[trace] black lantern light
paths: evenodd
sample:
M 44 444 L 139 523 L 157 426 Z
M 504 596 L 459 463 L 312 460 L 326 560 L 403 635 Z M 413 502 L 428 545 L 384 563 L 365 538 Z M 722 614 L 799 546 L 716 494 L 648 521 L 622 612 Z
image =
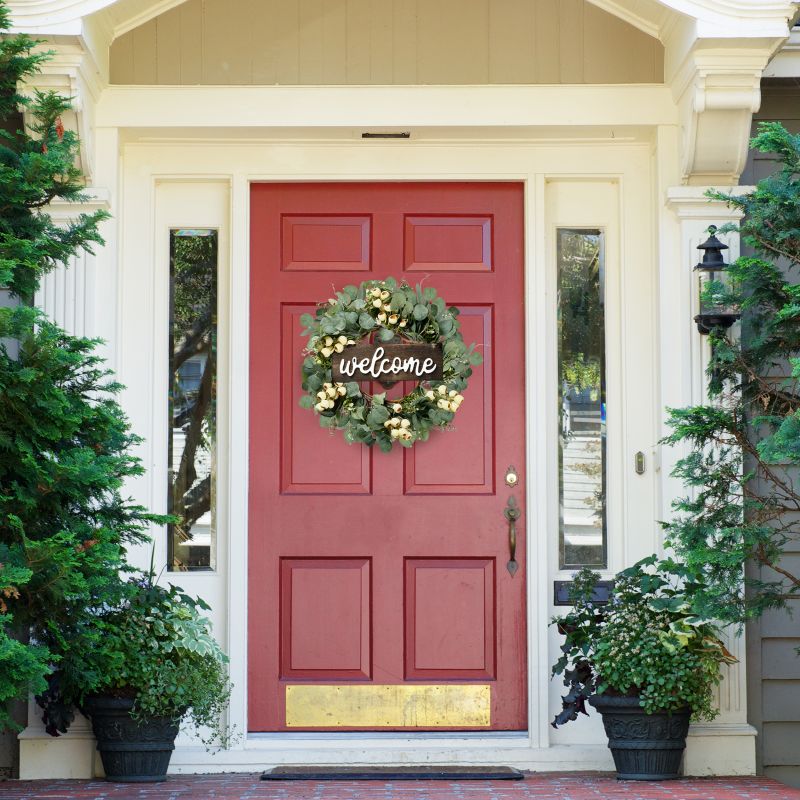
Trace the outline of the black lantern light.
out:
M 741 316 L 737 309 L 725 306 L 720 303 L 710 303 L 702 297 L 705 287 L 710 283 L 721 280 L 727 267 L 721 252 L 729 247 L 716 237 L 717 226 L 712 225 L 708 227 L 709 238 L 696 248 L 703 251 L 702 260 L 695 266 L 694 270 L 699 273 L 699 287 L 701 299 L 700 313 L 693 317 L 701 334 L 706 335 L 715 329 L 726 330 L 738 320 Z

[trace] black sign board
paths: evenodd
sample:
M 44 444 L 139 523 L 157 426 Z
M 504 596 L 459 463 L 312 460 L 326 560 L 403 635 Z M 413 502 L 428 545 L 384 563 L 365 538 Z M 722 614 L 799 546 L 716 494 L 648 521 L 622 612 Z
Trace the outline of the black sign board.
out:
M 554 605 L 559 606 L 567 606 L 571 605 L 569 597 L 572 582 L 564 580 L 554 581 Z M 614 581 L 598 581 L 595 587 L 591 598 L 594 603 L 601 604 L 608 604 L 614 587 Z
M 441 380 L 443 376 L 443 350 L 440 344 L 387 344 L 375 342 L 346 347 L 342 353 L 334 353 L 332 357 L 332 378 L 334 382 L 367 381 L 376 381 L 387 387 L 401 381 L 432 381 Z

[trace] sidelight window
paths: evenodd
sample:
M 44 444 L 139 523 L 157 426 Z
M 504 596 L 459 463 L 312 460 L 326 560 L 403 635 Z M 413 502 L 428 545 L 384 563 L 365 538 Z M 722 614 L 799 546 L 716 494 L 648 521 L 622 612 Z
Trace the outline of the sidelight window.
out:
M 583 566 L 607 567 L 606 494 L 606 470 L 605 285 L 603 232 L 597 229 L 559 228 L 557 232 L 559 415 L 559 443 L 560 569 L 570 569 Z
M 178 519 L 169 526 L 168 547 L 169 570 L 214 570 L 216 565 L 216 413 L 217 269 L 218 235 L 213 229 L 177 229 L 170 232 L 169 398 L 168 475 L 168 512 Z

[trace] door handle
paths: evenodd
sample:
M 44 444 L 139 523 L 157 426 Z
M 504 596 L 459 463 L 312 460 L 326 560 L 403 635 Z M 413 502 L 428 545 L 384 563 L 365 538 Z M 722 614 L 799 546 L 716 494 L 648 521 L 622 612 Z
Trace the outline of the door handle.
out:
M 506 566 L 512 578 L 518 570 L 519 566 L 515 558 L 517 541 L 516 528 L 516 521 L 521 517 L 521 512 L 517 504 L 516 498 L 512 495 L 508 499 L 506 507 L 503 512 L 508 522 L 508 530 L 509 560 Z

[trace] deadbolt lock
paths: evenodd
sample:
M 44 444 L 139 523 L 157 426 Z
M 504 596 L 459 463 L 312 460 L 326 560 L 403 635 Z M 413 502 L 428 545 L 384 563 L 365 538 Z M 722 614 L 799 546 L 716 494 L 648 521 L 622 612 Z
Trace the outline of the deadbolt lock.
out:
M 508 487 L 513 487 L 517 484 L 519 479 L 516 470 L 514 466 L 509 466 L 506 473 L 505 478 L 505 482 Z

